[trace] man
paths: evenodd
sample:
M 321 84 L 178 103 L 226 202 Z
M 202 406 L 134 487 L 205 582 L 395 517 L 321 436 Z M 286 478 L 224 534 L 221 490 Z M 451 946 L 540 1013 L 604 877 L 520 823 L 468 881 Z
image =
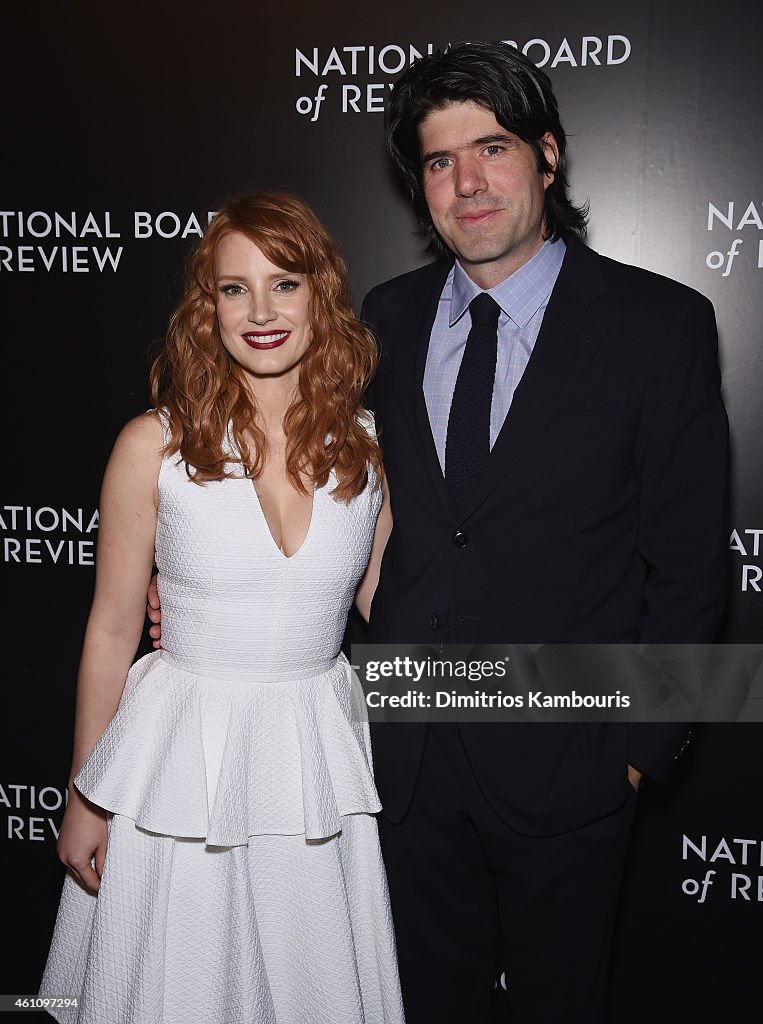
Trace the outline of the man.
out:
M 395 519 L 372 608 L 368 639 L 381 643 L 680 643 L 711 642 L 725 601 L 727 423 L 720 393 L 714 313 L 707 299 L 674 281 L 601 257 L 582 244 L 586 215 L 569 201 L 565 171 L 566 142 L 549 78 L 514 49 L 500 43 L 462 43 L 413 63 L 393 88 L 386 120 L 388 150 L 442 259 L 371 290 L 361 313 L 379 338 L 381 357 L 373 397 Z M 514 1024 L 595 1024 L 603 1019 L 606 978 L 617 892 L 641 774 L 663 781 L 687 734 L 681 725 L 433 724 L 375 725 L 372 737 L 376 778 L 383 805 L 381 836 L 390 885 L 408 1024 L 469 1024 L 508 1019 L 496 977 L 503 971 Z

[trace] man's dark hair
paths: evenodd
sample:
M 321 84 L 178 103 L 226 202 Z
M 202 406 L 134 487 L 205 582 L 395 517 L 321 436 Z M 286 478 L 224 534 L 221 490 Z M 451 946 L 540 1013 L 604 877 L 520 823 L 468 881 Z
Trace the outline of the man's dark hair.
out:
M 429 114 L 452 103 L 471 101 L 491 111 L 500 125 L 530 145 L 535 152 L 539 174 L 551 170 L 540 140 L 549 131 L 557 141 L 558 159 L 553 181 L 545 190 L 544 235 L 552 240 L 572 234 L 582 238 L 586 233 L 587 204 L 577 207 L 571 202 L 566 171 L 566 141 L 550 79 L 516 48 L 501 42 L 472 41 L 456 43 L 442 51 L 419 58 L 400 77 L 395 84 L 385 114 L 385 126 L 387 150 L 407 186 L 420 222 L 431 234 L 433 250 L 442 256 L 449 252 L 435 231 L 424 196 L 418 126 Z

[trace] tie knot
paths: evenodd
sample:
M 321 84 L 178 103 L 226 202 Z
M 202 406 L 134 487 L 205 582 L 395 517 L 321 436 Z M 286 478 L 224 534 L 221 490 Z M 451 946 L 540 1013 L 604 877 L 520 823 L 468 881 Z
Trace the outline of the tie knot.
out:
M 495 331 L 501 311 L 500 307 L 489 294 L 483 292 L 478 295 L 470 302 L 469 307 L 472 325 L 478 328 L 486 328 Z

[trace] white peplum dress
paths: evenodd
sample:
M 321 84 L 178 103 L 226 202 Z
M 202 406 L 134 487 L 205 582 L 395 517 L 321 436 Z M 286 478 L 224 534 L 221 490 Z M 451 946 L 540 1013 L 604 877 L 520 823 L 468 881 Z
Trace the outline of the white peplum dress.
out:
M 99 896 L 88 894 L 67 875 L 40 995 L 78 998 L 78 1010 L 54 1010 L 56 1020 L 87 1024 L 402 1024 L 403 1018 L 388 897 L 374 814 L 381 808 L 374 785 L 362 694 L 340 649 L 347 614 L 368 559 L 382 494 L 373 482 L 347 505 L 330 495 L 335 479 L 315 490 L 311 524 L 300 550 L 286 558 L 272 538 L 252 481 L 241 477 L 198 486 L 175 456 L 161 463 L 156 549 L 162 612 L 162 649 L 141 659 L 131 668 L 118 711 L 74 781 L 86 798 L 114 813 Z

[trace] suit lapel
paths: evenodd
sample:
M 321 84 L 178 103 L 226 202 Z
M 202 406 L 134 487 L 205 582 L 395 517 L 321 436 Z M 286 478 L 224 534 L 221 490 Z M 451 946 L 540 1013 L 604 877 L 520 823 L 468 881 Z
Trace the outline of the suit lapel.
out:
M 466 514 L 472 513 L 524 456 L 532 457 L 532 445 L 556 413 L 569 389 L 580 376 L 604 337 L 609 321 L 609 304 L 604 300 L 605 290 L 598 255 L 574 239 L 568 241 L 564 261 L 545 312 L 541 329 L 528 364 L 513 397 L 508 414 L 491 453 L 485 473 L 477 485 Z
M 443 263 L 432 264 L 432 273 L 429 281 L 423 282 L 416 302 L 411 304 L 399 329 L 395 347 L 399 353 L 410 353 L 411 360 L 397 360 L 395 370 L 395 390 L 404 416 L 408 424 L 411 438 L 431 484 L 450 519 L 451 513 L 448 504 L 448 496 L 434 440 L 423 390 L 423 381 L 430 338 L 440 296 L 451 266 Z

